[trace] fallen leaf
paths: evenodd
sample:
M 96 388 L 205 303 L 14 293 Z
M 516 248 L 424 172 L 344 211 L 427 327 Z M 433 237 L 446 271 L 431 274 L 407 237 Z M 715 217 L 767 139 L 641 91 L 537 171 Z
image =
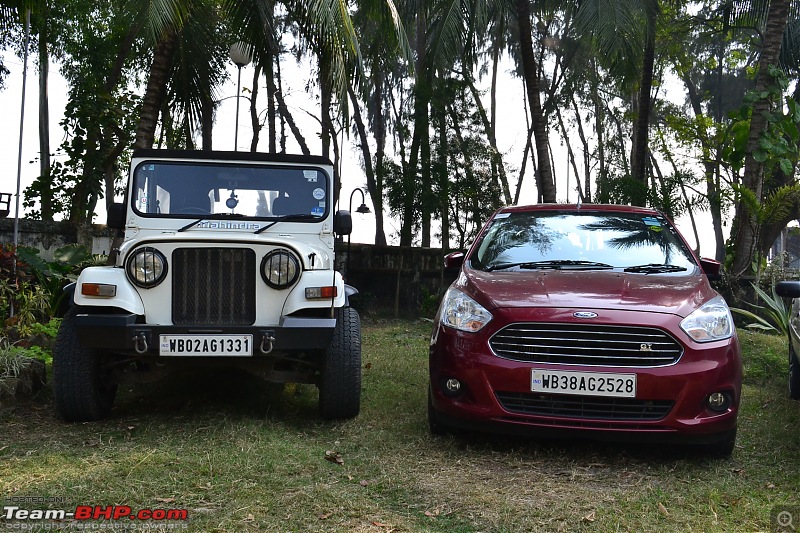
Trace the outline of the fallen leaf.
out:
M 766 486 L 766 488 L 770 489 L 774 489 L 776 488 L 775 484 L 771 483 L 767 483 Z
M 156 501 L 163 503 L 172 503 L 176 501 L 177 500 L 173 497 L 169 497 L 165 498 L 155 498 Z
M 366 480 L 362 480 L 358 483 L 363 487 L 367 487 L 369 484 L 370 483 Z
M 333 513 L 327 513 L 325 514 L 319 515 L 319 517 L 317 517 L 321 520 L 325 520 L 331 516 L 332 516 Z
M 255 518 L 253 514 L 249 514 L 241 521 L 246 522 L 251 522 L 255 521 Z
M 369 362 L 365 364 L 365 369 L 369 370 L 370 369 L 372 368 L 372 364 L 373 363 Z
M 391 527 L 390 525 L 381 523 L 382 522 L 374 521 L 371 523 L 377 527 Z
M 330 462 L 333 462 L 340 465 L 345 464 L 340 454 L 335 451 L 329 450 L 325 452 L 325 459 Z
M 659 513 L 660 511 L 663 515 L 668 516 L 669 514 L 665 506 L 660 502 L 658 504 Z
M 439 516 L 440 512 L 441 511 L 437 508 L 432 511 L 426 511 L 425 510 L 424 515 L 430 517 L 434 517 Z
M 594 522 L 595 520 L 595 511 L 593 511 L 583 517 L 583 520 L 589 522 Z

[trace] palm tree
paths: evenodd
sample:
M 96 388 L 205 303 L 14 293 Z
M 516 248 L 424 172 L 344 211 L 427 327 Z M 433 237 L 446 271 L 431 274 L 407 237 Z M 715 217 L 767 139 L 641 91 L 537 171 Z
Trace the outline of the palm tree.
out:
M 790 0 L 770 0 L 762 37 L 758 74 L 756 78 L 755 94 L 764 93 L 773 82 L 773 78 L 769 71 L 769 67 L 778 64 L 782 44 L 789 17 Z M 764 197 L 764 164 L 755 159 L 754 155 L 758 148 L 761 137 L 767 127 L 766 115 L 775 103 L 764 97 L 753 102 L 742 185 L 754 194 L 756 201 L 761 202 Z M 735 226 L 737 230 L 734 241 L 734 255 L 731 269 L 734 276 L 738 277 L 747 273 L 750 269 L 759 247 L 758 231 L 754 215 L 744 202 L 740 202 L 737 212 Z
M 575 18 L 579 34 L 593 43 L 604 66 L 621 78 L 630 90 L 639 87 L 634 102 L 634 108 L 636 120 L 633 132 L 631 155 L 631 176 L 638 185 L 639 194 L 634 194 L 632 200 L 636 205 L 644 205 L 646 200 L 645 191 L 649 188 L 646 172 L 649 153 L 648 143 L 651 106 L 651 94 L 655 61 L 656 29 L 660 8 L 658 0 L 613 0 L 609 2 L 598 0 L 589 0 L 570 5 L 576 9 Z

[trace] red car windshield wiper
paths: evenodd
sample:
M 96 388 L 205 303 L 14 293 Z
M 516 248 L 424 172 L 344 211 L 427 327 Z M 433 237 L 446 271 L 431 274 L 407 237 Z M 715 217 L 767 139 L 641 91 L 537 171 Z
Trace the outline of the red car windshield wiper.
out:
M 663 264 L 652 263 L 650 264 L 632 266 L 624 268 L 624 272 L 629 272 L 649 274 L 656 273 L 664 273 L 686 271 L 688 268 L 679 265 Z
M 501 263 L 490 265 L 485 268 L 487 272 L 512 268 L 527 269 L 560 269 L 601 270 L 614 269 L 612 265 L 598 262 L 579 260 L 550 260 L 548 261 L 524 262 L 517 262 Z

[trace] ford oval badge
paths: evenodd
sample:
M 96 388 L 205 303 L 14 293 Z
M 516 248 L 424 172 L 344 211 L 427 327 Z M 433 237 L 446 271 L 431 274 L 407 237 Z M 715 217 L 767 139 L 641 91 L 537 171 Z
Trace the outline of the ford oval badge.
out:
M 595 318 L 598 316 L 597 313 L 591 312 L 587 312 L 583 311 L 585 312 L 577 312 L 573 313 L 573 316 L 577 318 Z

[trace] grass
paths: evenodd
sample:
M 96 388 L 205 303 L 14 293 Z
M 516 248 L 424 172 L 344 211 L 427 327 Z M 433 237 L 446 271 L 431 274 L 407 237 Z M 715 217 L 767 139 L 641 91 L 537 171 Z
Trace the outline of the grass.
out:
M 771 531 L 770 510 L 779 505 L 800 505 L 800 403 L 787 399 L 785 339 L 746 331 L 739 332 L 745 353 L 746 373 L 738 446 L 731 459 L 715 460 L 684 450 L 564 441 L 538 441 L 481 435 L 435 438 L 427 432 L 425 396 L 429 323 L 373 320 L 363 324 L 364 383 L 361 415 L 353 420 L 329 424 L 316 418 L 316 390 L 309 386 L 275 387 L 241 374 L 178 374 L 158 383 L 121 391 L 111 419 L 100 423 L 66 424 L 54 418 L 49 394 L 40 394 L 33 403 L 0 411 L 0 497 L 65 497 L 69 503 L 48 506 L 68 509 L 77 505 L 127 505 L 133 508 L 186 508 L 189 514 L 189 530 L 214 532 L 265 531 L 447 532 L 586 531 Z

